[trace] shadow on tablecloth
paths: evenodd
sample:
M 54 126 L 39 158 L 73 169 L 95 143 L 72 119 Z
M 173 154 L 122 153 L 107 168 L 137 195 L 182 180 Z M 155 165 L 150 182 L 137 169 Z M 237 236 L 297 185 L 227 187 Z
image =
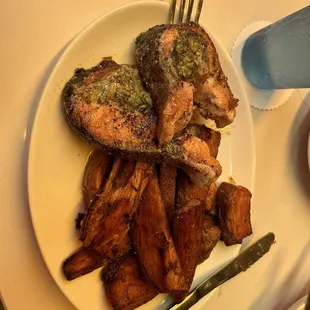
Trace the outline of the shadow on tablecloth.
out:
M 310 254 L 310 240 L 309 240 L 303 250 L 301 254 L 293 266 L 294 266 L 284 279 L 281 281 L 282 285 L 280 286 L 275 283 L 274 279 L 277 278 L 280 269 L 281 261 L 281 249 L 275 257 L 274 263 L 269 266 L 270 278 L 270 282 L 265 284 L 266 285 L 259 298 L 257 298 L 249 309 L 250 310 L 286 310 L 293 304 L 305 295 L 308 291 L 309 281 L 304 286 L 303 290 L 299 291 L 294 291 L 295 286 L 299 280 L 299 276 L 301 275 L 301 270 L 303 265 Z M 267 308 L 266 306 L 269 300 L 275 300 L 274 304 L 270 308 L 270 304 Z
M 294 166 L 296 170 L 294 174 L 297 180 L 297 184 L 299 184 L 300 189 L 304 191 L 305 195 L 310 199 L 310 168 L 308 162 L 310 163 L 308 156 L 308 142 L 310 130 L 310 90 L 309 92 L 301 103 L 298 111 L 295 117 L 291 132 L 290 143 L 290 156 L 287 161 L 294 161 L 293 168 Z M 309 209 L 310 211 L 310 204 Z

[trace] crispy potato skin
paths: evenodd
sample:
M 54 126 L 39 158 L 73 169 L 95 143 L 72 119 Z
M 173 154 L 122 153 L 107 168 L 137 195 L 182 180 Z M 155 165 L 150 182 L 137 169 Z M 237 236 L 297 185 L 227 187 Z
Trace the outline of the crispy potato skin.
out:
M 137 211 L 133 218 L 131 238 L 135 251 L 145 276 L 149 279 L 160 292 L 171 292 L 183 290 L 185 286 L 185 283 L 180 264 L 169 228 L 166 213 L 162 199 L 158 181 L 157 173 L 154 173 L 143 194 Z
M 252 195 L 250 191 L 246 188 L 242 186 L 238 186 L 227 182 L 222 182 L 217 191 L 217 196 L 216 200 L 219 219 L 219 225 L 222 231 L 222 238 L 227 246 L 237 244 L 237 243 L 241 244 L 243 239 L 251 234 L 252 234 L 251 220 L 250 217 L 251 199 Z
M 154 286 L 146 279 L 141 269 L 139 262 L 134 254 L 128 254 L 119 260 L 110 264 L 103 273 L 103 279 L 106 292 L 112 306 L 116 310 L 132 310 L 149 301 L 155 297 L 158 293 Z
M 94 150 L 90 154 L 85 167 L 84 171 L 82 187 L 83 196 L 85 204 L 86 210 L 91 204 L 91 203 L 97 194 L 99 194 L 102 190 L 110 172 L 112 167 L 113 162 L 113 158 L 108 152 L 99 150 Z

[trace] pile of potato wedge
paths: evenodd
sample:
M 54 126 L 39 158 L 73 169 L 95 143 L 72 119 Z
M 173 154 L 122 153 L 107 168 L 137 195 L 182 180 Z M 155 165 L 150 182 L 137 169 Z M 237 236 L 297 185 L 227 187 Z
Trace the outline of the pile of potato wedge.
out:
M 128 159 L 121 156 L 114 157 L 105 151 L 95 150 L 89 156 L 84 172 L 82 189 L 85 203 L 85 212 L 79 214 L 76 220 L 76 225 L 80 232 L 81 247 L 64 261 L 62 267 L 66 280 L 71 280 L 102 267 L 102 278 L 107 295 L 113 308 L 125 310 L 133 309 L 151 300 L 159 293 L 170 293 L 176 302 L 182 301 L 189 292 L 197 266 L 208 258 L 216 245 L 221 239 L 228 246 L 239 243 L 252 232 L 250 217 L 251 193 L 244 187 L 223 181 L 219 186 L 214 183 L 207 187 L 199 187 L 191 182 L 185 172 L 174 167 L 166 165 L 157 165 Z M 221 138 L 220 133 L 206 128 L 206 139 L 212 156 L 216 158 Z

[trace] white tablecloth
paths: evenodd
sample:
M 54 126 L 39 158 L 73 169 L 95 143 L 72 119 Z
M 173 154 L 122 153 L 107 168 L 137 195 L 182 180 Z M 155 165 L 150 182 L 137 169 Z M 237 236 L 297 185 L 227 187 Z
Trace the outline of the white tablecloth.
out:
M 28 205 L 26 176 L 28 144 L 35 110 L 43 87 L 52 69 L 66 45 L 76 34 L 94 19 L 109 9 L 128 2 L 128 0 L 85 0 L 81 1 L 71 0 L 12 0 L 8 1 L 2 0 L 0 6 L 0 128 L 1 135 L 0 170 L 0 228 L 0 289 L 9 310 L 54 310 L 75 309 L 58 288 L 49 274 L 41 256 L 32 228 Z M 307 144 L 310 125 L 310 93 L 305 91 L 294 93 L 290 100 L 282 107 L 272 112 L 260 112 L 252 109 L 255 129 L 257 154 L 257 168 L 255 194 L 252 210 L 252 218 L 255 238 L 269 231 L 275 232 L 278 241 L 271 252 L 252 268 L 222 286 L 218 294 L 214 295 L 204 309 L 249 309 L 254 310 L 285 309 L 307 292 L 310 275 L 310 177 L 307 161 Z M 221 40 L 226 48 L 230 50 L 235 39 L 241 29 L 250 22 L 258 20 L 268 20 L 273 21 L 308 4 L 308 0 L 284 1 L 272 0 L 249 1 L 245 0 L 206 0 L 201 18 Z

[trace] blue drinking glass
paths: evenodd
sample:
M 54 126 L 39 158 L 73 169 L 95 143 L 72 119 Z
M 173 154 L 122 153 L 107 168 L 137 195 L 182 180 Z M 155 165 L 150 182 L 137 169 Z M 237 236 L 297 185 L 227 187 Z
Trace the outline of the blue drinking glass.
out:
M 252 34 L 246 41 L 243 48 L 241 58 L 241 63 L 244 73 L 248 79 L 256 88 L 264 90 L 299 88 L 310 88 L 310 5 Z

